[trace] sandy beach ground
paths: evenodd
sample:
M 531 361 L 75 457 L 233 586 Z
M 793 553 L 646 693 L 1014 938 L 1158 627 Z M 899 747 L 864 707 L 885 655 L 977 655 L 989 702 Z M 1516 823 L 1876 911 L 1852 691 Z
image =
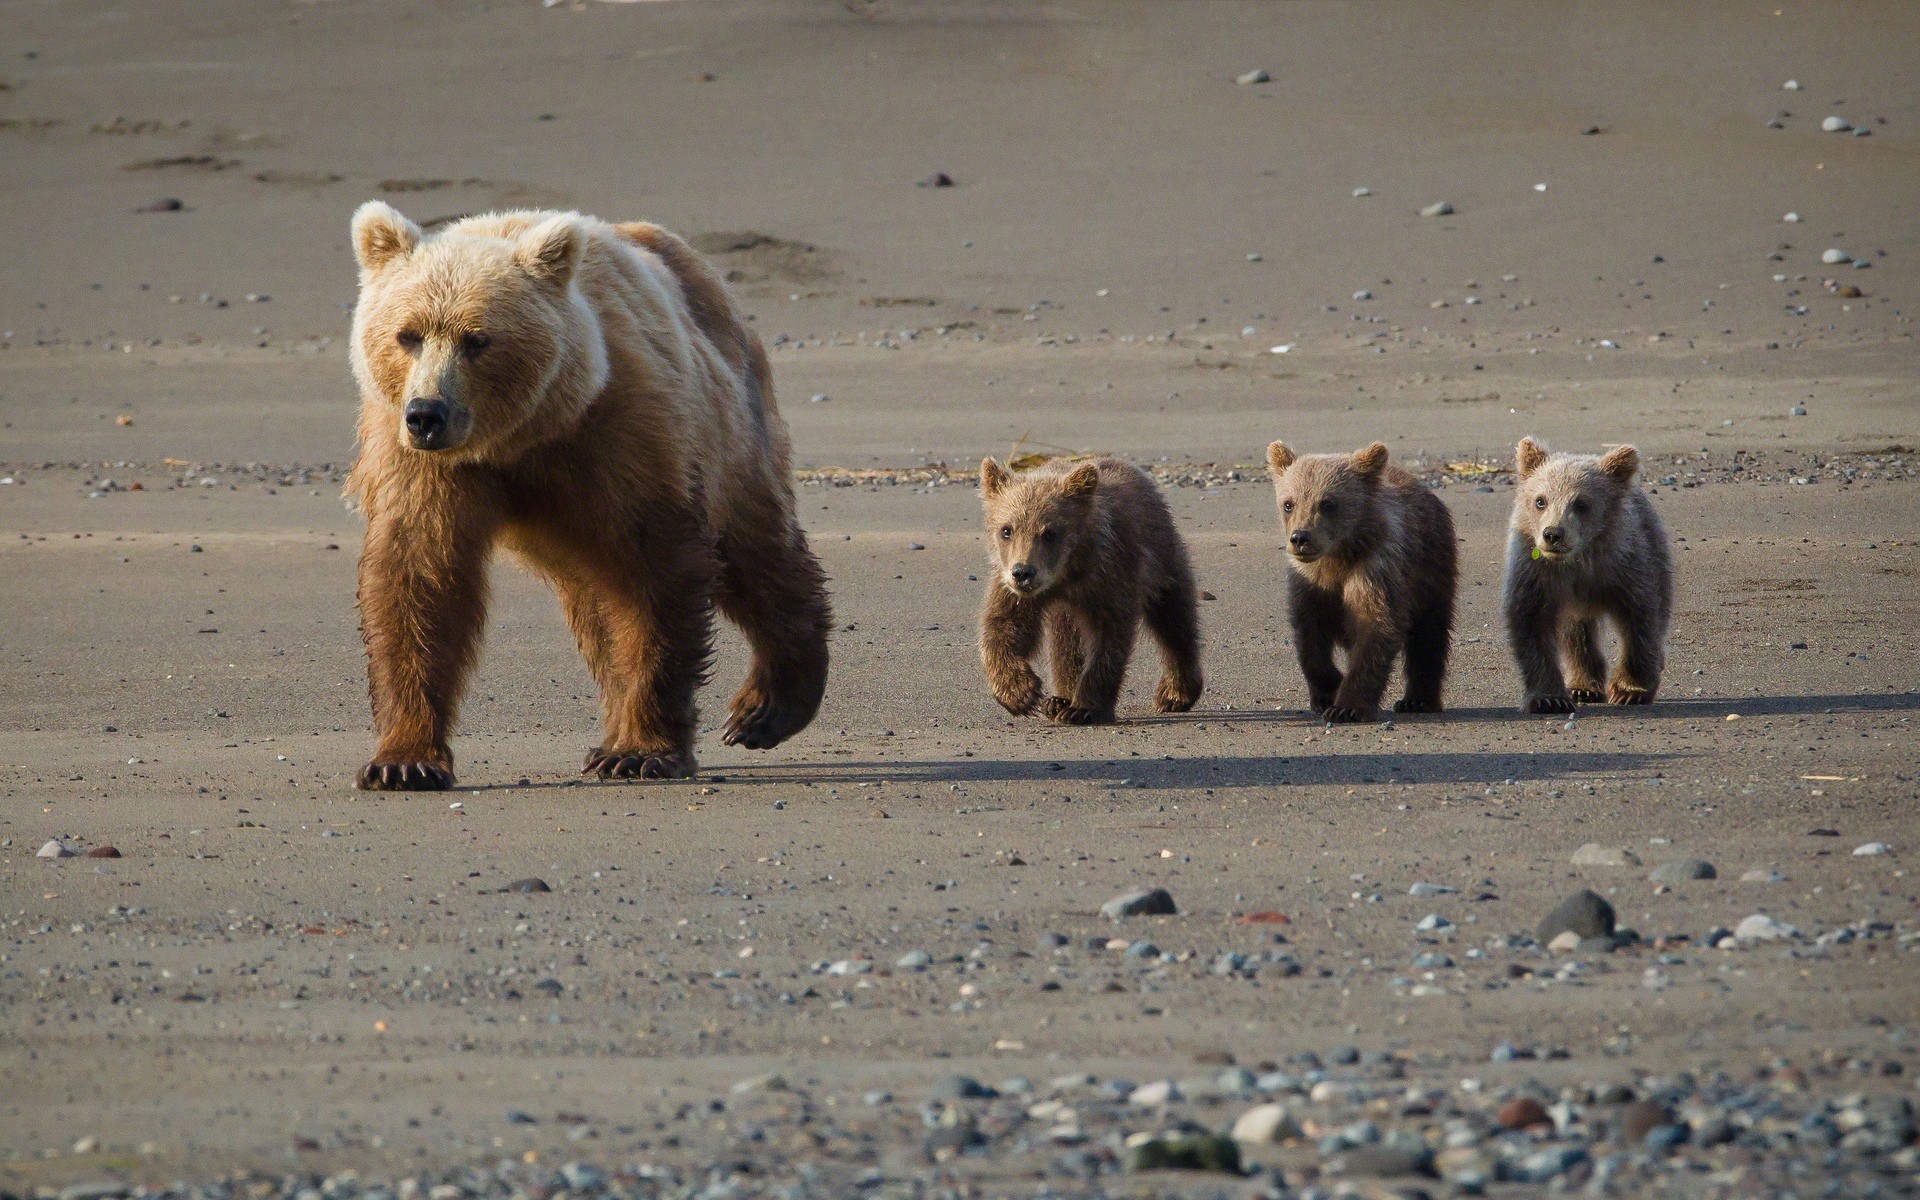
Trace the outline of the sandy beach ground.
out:
M 540 3 L 0 2 L 0 1079 L 0 1189 L 93 1196 L 253 1170 L 291 1198 L 309 1174 L 427 1182 L 460 1170 L 609 1170 L 630 1195 L 1303 1195 L 1343 1187 L 1468 1189 L 1478 1153 L 1496 1195 L 1572 1187 L 1662 1195 L 1911 1194 L 1919 1028 L 1920 374 L 1912 312 L 1920 297 L 1920 8 L 1898 4 Z M 580 782 L 597 704 L 551 597 L 504 562 L 450 795 L 358 795 L 349 784 L 371 745 L 352 590 L 360 527 L 339 499 L 356 401 L 346 365 L 351 209 L 378 196 L 423 221 L 505 206 L 554 206 L 667 224 L 712 253 L 768 340 L 802 475 L 799 505 L 836 597 L 833 681 L 816 725 L 771 753 L 700 743 L 705 777 L 683 785 Z M 984 692 L 972 639 L 985 553 L 971 471 L 984 453 L 1115 452 L 1162 477 L 1203 586 L 1208 693 L 1191 715 L 1155 717 L 1144 649 L 1113 727 L 1069 730 L 1006 717 Z M 1292 656 L 1265 443 L 1320 452 L 1380 441 L 1436 485 L 1460 525 L 1464 574 L 1447 714 L 1343 729 L 1313 722 Z M 1513 442 L 1527 433 L 1572 450 L 1632 440 L 1674 543 L 1680 590 L 1665 688 L 1654 708 L 1523 717 L 1497 609 Z M 1125 1173 L 1130 1133 L 1224 1131 L 1261 1100 L 1286 1104 L 1302 1136 L 1242 1149 L 1250 1175 Z M 1642 939 L 1611 954 L 1552 955 L 1528 940 L 1550 907 L 1587 887 Z M 1179 914 L 1108 921 L 1101 904 L 1132 887 L 1168 888 Z M 708 719 L 745 667 L 738 637 L 723 630 Z M 1502 1133 L 1493 1110 L 1531 1096 L 1554 1128 Z M 1711 942 L 1757 913 L 1793 928 L 1779 940 Z M 1697 857 L 1716 878 L 1661 885 L 1655 867 Z M 49 838 L 120 857 L 36 859 Z

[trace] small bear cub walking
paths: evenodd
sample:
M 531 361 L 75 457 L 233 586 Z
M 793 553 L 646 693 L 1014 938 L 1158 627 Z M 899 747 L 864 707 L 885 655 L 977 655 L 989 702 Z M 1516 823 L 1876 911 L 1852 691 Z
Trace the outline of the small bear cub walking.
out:
M 1388 448 L 1376 442 L 1350 455 L 1299 455 L 1277 440 L 1266 450 L 1290 559 L 1289 596 L 1292 629 L 1312 711 L 1332 724 L 1374 720 L 1396 659 L 1404 652 L 1405 695 L 1393 708 L 1402 713 L 1439 712 L 1453 624 L 1458 567 L 1453 521 L 1446 506 L 1411 474 L 1388 463 Z M 1346 650 L 1345 673 L 1333 662 L 1336 647 Z
M 1571 712 L 1579 702 L 1650 704 L 1658 691 L 1673 600 L 1672 566 L 1666 533 L 1647 495 L 1633 485 L 1640 459 L 1634 446 L 1619 446 L 1603 456 L 1550 453 L 1545 445 L 1527 437 L 1518 444 L 1516 459 L 1520 483 L 1511 520 L 1504 601 L 1510 644 L 1524 680 L 1523 710 L 1532 713 Z M 1610 678 L 1599 638 L 1601 618 L 1611 617 L 1621 638 L 1622 658 Z
M 1155 709 L 1165 713 L 1191 710 L 1202 692 L 1196 589 L 1186 549 L 1153 479 L 1132 465 L 1110 457 L 1083 463 L 1049 463 L 1017 476 L 991 457 L 981 467 L 982 493 L 993 568 L 981 617 L 980 648 L 986 676 L 997 702 L 1016 716 L 1036 711 L 1052 721 L 1079 725 L 1111 722 L 1141 620 L 1159 644 L 1164 671 L 1155 693 Z M 1047 695 L 1029 663 L 1045 634 L 1053 692 Z

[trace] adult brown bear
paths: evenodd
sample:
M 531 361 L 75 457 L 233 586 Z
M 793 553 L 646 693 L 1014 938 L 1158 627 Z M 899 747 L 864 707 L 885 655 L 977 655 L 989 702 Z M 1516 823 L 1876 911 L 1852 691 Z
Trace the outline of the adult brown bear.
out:
M 825 691 L 830 615 L 823 574 L 794 515 L 787 432 L 775 406 L 767 357 L 716 276 L 682 240 L 650 224 L 610 224 L 575 213 L 513 212 L 464 219 L 431 236 L 386 203 L 369 202 L 352 219 L 361 286 L 353 321 L 352 367 L 361 392 L 358 459 L 347 484 L 368 522 L 358 595 L 378 744 L 357 785 L 368 789 L 433 790 L 453 785 L 450 734 L 484 626 L 487 561 L 496 546 L 509 548 L 552 582 L 603 697 L 605 736 L 584 767 L 604 778 L 677 778 L 694 774 L 695 692 L 709 670 L 712 608 L 739 625 L 753 652 L 748 677 L 732 701 L 724 740 L 753 748 L 772 747 L 809 724 Z

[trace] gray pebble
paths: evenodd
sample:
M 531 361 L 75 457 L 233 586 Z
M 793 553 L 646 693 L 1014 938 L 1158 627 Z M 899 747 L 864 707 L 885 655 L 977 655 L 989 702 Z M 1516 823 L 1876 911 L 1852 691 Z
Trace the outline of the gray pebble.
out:
M 1545 916 L 1536 928 L 1536 939 L 1543 943 L 1550 941 L 1558 934 L 1570 931 L 1582 938 L 1595 937 L 1611 937 L 1615 928 L 1615 913 L 1609 902 L 1591 890 L 1582 890 L 1565 899 Z
M 1168 915 L 1177 914 L 1178 910 L 1170 893 L 1161 887 L 1130 891 L 1116 896 L 1104 904 L 1100 910 L 1103 916 L 1116 920 L 1139 915 Z
M 1650 881 L 1669 884 L 1713 879 L 1717 878 L 1717 871 L 1711 863 L 1698 859 L 1678 859 L 1663 863 L 1653 869 L 1649 876 Z

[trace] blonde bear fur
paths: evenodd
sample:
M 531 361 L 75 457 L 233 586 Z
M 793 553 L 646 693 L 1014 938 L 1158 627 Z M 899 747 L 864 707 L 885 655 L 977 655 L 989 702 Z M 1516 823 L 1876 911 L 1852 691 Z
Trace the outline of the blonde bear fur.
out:
M 1619 446 L 1602 456 L 1553 453 L 1531 437 L 1518 443 L 1516 462 L 1519 481 L 1510 527 L 1504 602 L 1510 645 L 1524 680 L 1523 710 L 1532 713 L 1569 712 L 1579 703 L 1604 700 L 1621 705 L 1650 704 L 1657 693 L 1665 659 L 1665 642 L 1673 604 L 1672 564 L 1666 533 L 1647 495 L 1633 485 L 1640 459 L 1633 446 Z M 1610 677 L 1599 639 L 1601 620 L 1612 619 L 1622 640 L 1622 658 Z
M 358 594 L 377 744 L 357 783 L 364 788 L 420 790 L 452 786 L 451 731 L 484 628 L 487 561 L 496 547 L 509 549 L 550 580 L 603 697 L 604 737 L 584 768 L 603 777 L 686 777 L 694 772 L 695 691 L 708 670 L 713 607 L 739 625 L 753 651 L 749 676 L 732 701 L 724 739 L 751 747 L 771 746 L 805 727 L 816 711 L 826 682 L 829 615 L 823 575 L 794 516 L 787 432 L 775 406 L 767 357 L 716 276 L 680 238 L 649 224 L 612 225 L 577 213 L 509 212 L 466 219 L 430 236 L 388 204 L 368 202 L 351 221 L 360 287 L 352 328 L 352 365 L 361 396 L 357 461 L 347 482 L 368 523 Z

